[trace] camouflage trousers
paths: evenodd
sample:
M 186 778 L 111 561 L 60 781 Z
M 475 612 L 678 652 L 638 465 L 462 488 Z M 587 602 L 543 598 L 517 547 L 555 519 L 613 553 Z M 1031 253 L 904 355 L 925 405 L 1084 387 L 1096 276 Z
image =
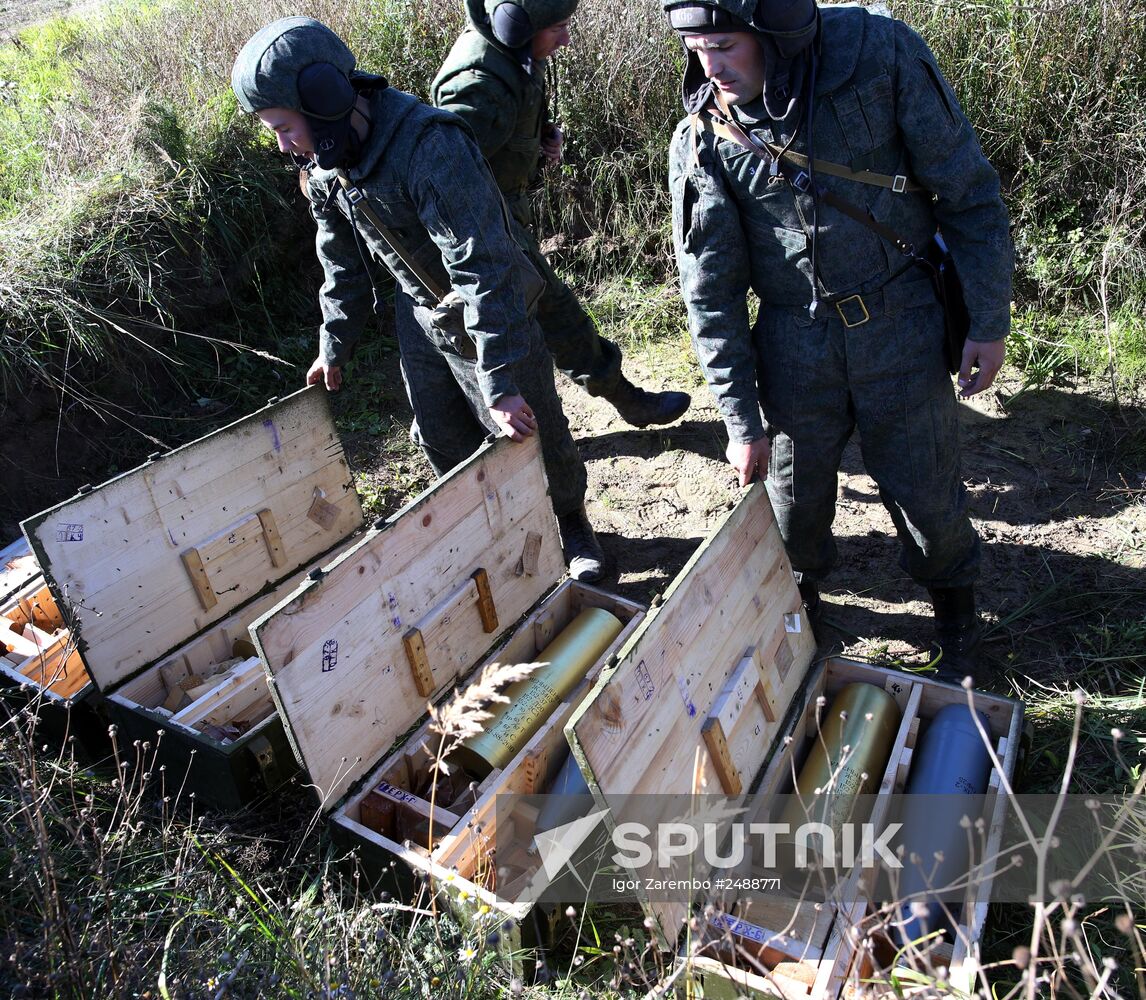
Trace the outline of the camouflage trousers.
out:
M 968 517 L 966 491 L 960 475 L 957 403 L 942 357 L 942 318 L 927 281 L 899 279 L 863 300 L 869 320 L 856 303 L 821 305 L 817 318 L 810 318 L 806 309 L 762 307 L 753 334 L 762 406 L 772 446 L 767 486 L 787 552 L 799 580 L 817 583 L 830 572 L 838 556 L 832 532 L 842 454 L 853 431 L 858 430 L 863 461 L 896 528 L 901 546 L 900 566 L 919 583 L 928 587 L 959 587 L 974 583 L 979 567 L 979 539 Z
M 558 369 L 593 396 L 610 396 L 621 378 L 622 352 L 617 345 L 601 336 L 594 320 L 586 311 L 575 294 L 559 277 L 545 258 L 531 230 L 515 219 L 513 236 L 545 282 L 546 288 L 538 303 L 536 316 L 548 348 Z
M 460 355 L 429 327 L 429 312 L 400 291 L 395 294 L 395 316 L 403 379 L 413 414 L 411 439 L 420 446 L 439 477 L 473 454 L 490 433 L 500 433 L 482 398 L 476 378 L 476 361 Z M 586 470 L 574 442 L 555 387 L 553 364 L 538 335 L 532 353 L 512 368 L 514 381 L 536 417 L 554 512 L 560 517 L 583 506 L 586 487 Z

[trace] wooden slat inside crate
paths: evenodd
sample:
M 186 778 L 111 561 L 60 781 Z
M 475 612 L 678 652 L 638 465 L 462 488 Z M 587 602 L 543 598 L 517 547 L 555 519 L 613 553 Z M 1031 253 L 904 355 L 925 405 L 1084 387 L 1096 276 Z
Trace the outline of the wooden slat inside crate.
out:
M 623 795 L 717 793 L 728 787 L 731 767 L 745 788 L 755 777 L 780 731 L 785 712 L 803 681 L 816 645 L 762 485 L 757 484 L 692 558 L 625 650 L 617 667 L 603 675 L 591 698 L 578 710 L 571 724 L 575 752 L 584 758 L 603 805 Z M 734 703 L 735 729 L 723 734 L 728 756 L 719 760 L 710 752 L 703 730 L 729 708 L 727 684 L 742 666 L 747 652 L 754 658 L 762 694 Z M 668 941 L 674 941 L 688 910 L 687 903 L 654 902 L 647 906 Z
M 479 569 L 484 570 L 496 616 L 503 623 L 515 622 L 563 576 L 564 563 L 537 440 L 518 444 L 501 439 L 481 451 L 329 566 L 323 578 L 311 581 L 254 625 L 260 649 L 275 680 L 274 693 L 292 740 L 326 808 L 330 808 L 426 712 L 427 690 L 439 694 L 488 650 L 496 638 L 486 630 L 490 611 L 478 602 L 457 604 L 451 599 Z M 412 664 L 404 638 L 415 625 L 425 645 Z M 527 571 L 523 557 L 536 547 L 536 535 L 543 539 L 534 574 Z M 431 622 L 426 619 L 427 609 L 441 609 Z
M 65 700 L 76 697 L 89 686 L 90 682 L 85 666 L 53 597 L 40 577 L 22 591 L 10 596 L 8 605 L 0 608 L 0 672 L 16 684 L 29 684 L 45 693 L 48 698 Z
M 314 386 L 23 522 L 55 595 L 66 595 L 84 659 L 95 682 L 106 692 L 244 604 L 267 586 L 320 556 L 362 524 L 362 515 L 323 390 Z M 197 554 L 205 569 L 203 579 L 188 570 Z

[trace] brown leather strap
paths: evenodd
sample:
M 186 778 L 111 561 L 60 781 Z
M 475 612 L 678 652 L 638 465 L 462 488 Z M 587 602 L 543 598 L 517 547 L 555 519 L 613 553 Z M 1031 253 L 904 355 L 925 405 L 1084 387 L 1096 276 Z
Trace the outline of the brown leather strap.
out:
M 924 190 L 922 186 L 903 175 L 887 175 L 868 170 L 856 171 L 844 165 L 818 159 L 809 161 L 808 157 L 786 149 L 780 145 L 748 135 L 736 123 L 722 95 L 718 93 L 717 100 L 724 112 L 723 118 L 713 109 L 709 109 L 710 118 L 704 121 L 716 135 L 744 144 L 735 133 L 745 136 L 749 148 L 764 148 L 775 158 L 783 158 L 806 172 L 810 163 L 815 172 L 889 189 L 896 193 L 912 192 Z
M 344 170 L 337 170 L 336 175 L 353 208 L 361 212 L 376 230 L 379 236 L 392 252 L 402 260 L 434 300 L 440 303 L 447 293 L 430 275 L 421 264 L 417 262 L 396 237 L 392 230 L 383 223 L 371 207 L 365 193 L 352 183 Z
M 782 148 L 770 143 L 760 144 L 746 133 L 731 117 L 723 118 L 713 109 L 708 109 L 712 120 L 702 119 L 700 126 L 747 149 L 776 169 L 799 191 L 806 191 L 811 186 L 811 178 L 805 169 L 797 170 L 791 160 L 793 155 Z M 889 227 L 872 218 L 865 210 L 838 196 L 828 189 L 817 187 L 815 192 L 826 204 L 870 229 L 892 244 L 906 257 L 917 259 L 916 248 Z M 821 161 L 812 161 L 817 170 Z M 799 157 L 807 164 L 807 157 Z

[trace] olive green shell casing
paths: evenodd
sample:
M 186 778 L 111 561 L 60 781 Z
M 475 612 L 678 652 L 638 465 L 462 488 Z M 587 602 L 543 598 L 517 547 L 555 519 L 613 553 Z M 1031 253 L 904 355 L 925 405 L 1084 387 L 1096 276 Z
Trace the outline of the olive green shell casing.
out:
M 623 623 L 611 613 L 601 608 L 586 608 L 536 656 L 540 666 L 527 677 L 509 686 L 503 693 L 510 701 L 496 703 L 484 732 L 467 740 L 449 755 L 449 759 L 478 780 L 509 763 L 561 701 L 574 688 L 622 630 Z
M 820 718 L 820 729 L 796 780 L 795 795 L 785 806 L 779 821 L 788 824 L 792 832 L 807 822 L 822 822 L 836 829 L 849 815 L 855 797 L 876 792 L 889 757 L 900 721 L 900 711 L 893 697 L 883 689 L 867 683 L 851 683 L 842 688 Z

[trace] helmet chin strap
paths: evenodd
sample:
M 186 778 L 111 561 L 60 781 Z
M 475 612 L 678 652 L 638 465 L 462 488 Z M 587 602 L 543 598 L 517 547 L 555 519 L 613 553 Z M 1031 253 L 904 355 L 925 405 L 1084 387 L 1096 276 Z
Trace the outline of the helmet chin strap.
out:
M 807 48 L 791 57 L 783 57 L 774 39 L 761 33 L 757 38 L 764 53 L 763 103 L 769 116 L 778 121 L 786 119 L 802 98 L 809 71 L 810 53 Z
M 359 162 L 366 140 L 372 131 L 373 121 L 369 113 L 358 106 L 358 102 L 341 121 L 346 123 L 340 141 L 333 141 L 329 135 L 323 135 L 324 142 L 319 143 L 325 147 L 316 150 L 312 159 L 292 153 L 291 156 L 297 166 L 303 168 L 316 165 L 321 168 L 329 170 L 352 167 Z M 360 133 L 352 119 L 356 113 L 365 123 L 365 129 Z

